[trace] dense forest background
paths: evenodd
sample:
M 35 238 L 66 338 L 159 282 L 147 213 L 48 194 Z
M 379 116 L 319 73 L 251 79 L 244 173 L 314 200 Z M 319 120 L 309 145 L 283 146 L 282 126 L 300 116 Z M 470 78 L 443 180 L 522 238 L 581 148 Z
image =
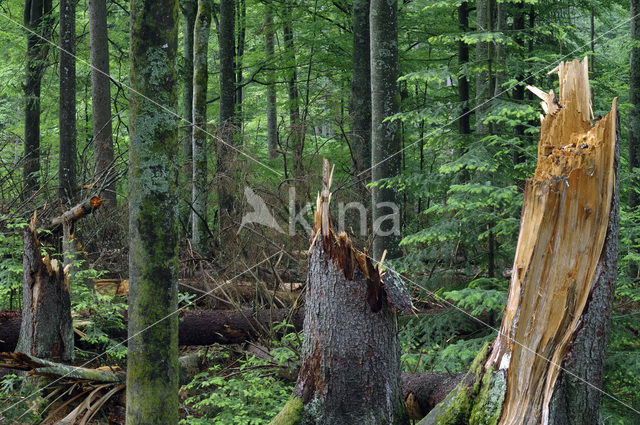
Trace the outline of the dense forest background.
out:
M 640 71 L 629 58 L 633 48 L 640 49 L 630 30 L 636 10 L 628 2 L 584 0 L 476 1 L 427 0 L 398 2 L 398 113 L 389 120 L 398 127 L 398 148 L 383 153 L 384 158 L 393 154 L 399 168 L 372 185 L 394 190 L 399 205 L 401 234 L 398 251 L 388 263 L 405 277 L 421 315 L 400 317 L 403 370 L 410 372 L 439 371 L 450 373 L 465 371 L 482 345 L 493 340 L 502 315 L 518 234 L 524 184 L 535 168 L 540 119 L 539 100 L 524 89 L 527 84 L 545 88 L 557 87 L 557 78 L 546 75 L 560 61 L 589 56 L 594 116 L 607 114 L 613 97 L 619 96 L 621 119 L 620 195 L 621 199 L 620 247 L 617 288 L 603 390 L 632 406 L 640 406 L 640 296 L 637 265 L 640 260 L 637 142 L 629 139 L 630 81 Z M 189 309 L 283 308 L 294 305 L 273 295 L 282 285 L 305 282 L 309 229 L 290 219 L 315 199 L 321 180 L 322 157 L 335 164 L 332 205 L 360 201 L 367 206 L 372 184 L 369 133 L 361 119 L 362 58 L 369 58 L 369 48 L 359 40 L 358 12 L 363 0 L 243 0 L 211 2 L 210 22 L 196 14 L 199 1 L 180 1 L 179 87 L 181 152 L 172 165 L 179 168 L 180 306 Z M 72 261 L 72 312 L 92 318 L 83 325 L 83 337 L 107 355 L 90 365 L 125 363 L 126 351 L 113 329 L 123 329 L 127 300 L 91 290 L 95 283 L 128 279 L 128 219 L 130 4 L 119 0 L 105 1 L 108 55 L 107 118 L 96 126 L 96 89 L 92 85 L 92 40 L 89 1 L 26 0 L 45 8 L 42 20 L 29 28 L 49 40 L 43 42 L 25 27 L 25 2 L 14 0 L 0 1 L 0 310 L 21 310 L 23 236 L 20 231 L 34 213 L 50 218 L 98 192 L 108 203 L 73 229 L 78 251 Z M 292 383 L 283 370 L 296 370 L 301 338 L 286 323 L 275 329 L 264 329 L 260 344 L 270 356 L 259 356 L 242 346 L 213 346 L 208 352 L 216 366 L 196 376 L 181 392 L 183 424 L 268 423 L 290 396 Z M 604 424 L 638 424 L 639 417 L 612 399 L 603 396 Z M 268 226 L 241 222 L 243 215 L 256 209 L 252 196 L 259 195 L 277 222 Z M 39 102 L 39 147 L 29 155 L 26 150 L 34 121 L 25 127 L 30 101 Z M 376 250 L 352 209 L 344 219 L 358 246 Z M 223 281 L 251 286 L 251 293 L 216 291 L 214 297 L 200 295 Z M 0 403 L 16 401 L 16 376 L 2 380 Z M 193 65 L 203 58 L 208 63 L 199 79 L 193 77 Z M 75 357 L 82 363 L 99 353 L 78 348 Z M 41 89 L 30 91 L 30 76 L 41 76 Z M 225 24 L 227 3 L 233 4 L 232 25 Z M 40 167 L 23 174 L 36 153 Z M 75 66 L 71 85 L 63 78 Z M 300 216 L 312 222 L 312 207 Z M 75 9 L 70 22 L 62 7 Z M 203 84 L 199 99 L 194 98 L 196 85 Z M 195 130 L 192 144 L 192 122 L 208 131 Z M 373 226 L 369 211 L 365 227 Z M 70 63 L 65 51 L 76 55 Z

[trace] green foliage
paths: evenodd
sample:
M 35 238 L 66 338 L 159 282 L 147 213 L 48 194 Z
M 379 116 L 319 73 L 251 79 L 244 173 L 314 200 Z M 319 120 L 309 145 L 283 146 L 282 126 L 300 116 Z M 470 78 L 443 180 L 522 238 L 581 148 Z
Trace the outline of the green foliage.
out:
M 33 397 L 25 400 L 25 397 L 30 396 L 36 389 L 34 379 L 25 375 L 20 376 L 13 374 L 4 375 L 0 380 L 0 413 L 0 423 L 5 424 L 18 424 L 27 423 L 36 424 L 41 422 L 42 418 L 39 413 L 44 403 L 41 397 Z
M 21 306 L 22 298 L 22 290 L 23 268 L 22 264 L 23 244 L 22 232 L 19 230 L 28 225 L 25 220 L 17 218 L 5 217 L 0 216 L 0 222 L 4 222 L 7 231 L 0 231 L 0 283 L 0 306 L 10 310 L 17 309 Z
M 469 286 L 461 290 L 447 291 L 442 294 L 444 298 L 448 299 L 454 302 L 461 308 L 470 312 L 471 315 L 477 316 L 486 311 L 493 312 L 501 314 L 506 303 L 506 297 L 509 282 L 505 280 L 486 278 L 479 278 L 469 283 Z
M 279 340 L 272 342 L 269 359 L 258 358 L 252 355 L 246 354 L 234 362 L 233 366 L 224 366 L 231 356 L 226 351 L 215 351 L 206 355 L 218 363 L 207 371 L 197 375 L 183 390 L 192 395 L 185 401 L 185 409 L 189 412 L 186 419 L 180 422 L 184 425 L 241 424 L 257 425 L 269 423 L 283 407 L 292 394 L 293 386 L 280 378 L 278 374 L 284 369 L 288 369 L 290 373 L 296 369 L 299 361 L 300 336 L 296 333 L 288 333 Z M 285 323 L 278 327 L 283 330 L 291 326 Z

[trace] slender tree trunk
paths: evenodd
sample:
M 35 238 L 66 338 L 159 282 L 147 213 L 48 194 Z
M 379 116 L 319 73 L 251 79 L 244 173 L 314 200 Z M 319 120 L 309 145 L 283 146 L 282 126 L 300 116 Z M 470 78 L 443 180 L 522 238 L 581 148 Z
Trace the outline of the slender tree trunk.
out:
M 76 190 L 76 79 L 75 54 L 76 37 L 75 30 L 75 0 L 60 0 L 60 78 L 59 141 L 59 195 L 65 204 L 70 204 L 75 196 Z
M 40 176 L 40 97 L 42 76 L 46 67 L 48 51 L 48 44 L 40 38 L 37 34 L 48 38 L 51 12 L 51 0 L 25 0 L 24 21 L 25 26 L 32 31 L 27 34 L 26 82 L 23 87 L 25 98 L 24 165 L 23 167 L 24 195 L 28 197 L 39 188 Z
M 522 1 L 514 5 L 515 9 L 513 19 L 514 40 L 518 48 L 517 57 L 523 60 L 525 53 L 524 49 L 525 49 L 523 33 L 525 28 L 525 12 L 526 3 Z M 525 159 L 522 151 L 524 148 L 525 129 L 524 125 L 516 125 L 515 129 L 515 135 L 522 143 L 516 146 L 514 150 L 514 164 L 521 164 Z M 515 85 L 513 92 L 513 100 L 517 103 L 523 104 L 525 97 L 525 87 L 523 83 Z M 516 76 L 518 81 L 523 81 L 525 77 L 521 74 Z
M 246 34 L 246 0 L 236 0 L 236 18 L 237 22 L 236 29 L 237 37 L 235 63 L 236 82 L 235 95 L 235 103 L 236 117 L 235 121 L 237 130 L 241 136 L 244 132 L 243 125 L 243 89 L 242 85 L 243 81 L 243 57 L 245 48 Z
M 492 42 L 495 59 L 492 62 L 494 70 L 494 79 L 493 90 L 490 92 L 491 96 L 498 97 L 502 91 L 502 86 L 506 78 L 505 70 L 506 60 L 506 44 L 502 41 L 496 41 Z M 494 30 L 505 35 L 507 27 L 507 3 L 501 2 L 494 2 L 495 18 Z
M 193 102 L 194 40 L 194 30 L 197 7 L 197 0 L 181 0 L 180 4 L 183 20 L 182 52 L 184 67 L 181 73 L 182 92 L 181 99 L 181 115 L 183 119 L 180 128 L 180 138 L 182 147 L 181 188 L 189 188 L 189 192 L 193 193 L 193 167 L 192 146 L 193 128 L 192 124 L 193 114 Z M 192 215 L 190 200 L 185 200 L 181 196 L 180 215 L 180 220 L 185 230 L 188 238 L 190 234 L 192 223 L 191 219 Z
M 398 40 L 397 17 L 397 0 L 372 0 L 370 14 L 370 39 L 372 122 L 372 181 L 399 176 L 401 167 L 400 142 L 397 122 L 384 121 L 399 111 L 399 95 L 397 83 L 398 73 Z M 396 258 L 400 253 L 399 245 L 400 238 L 399 213 L 397 189 L 374 187 L 372 193 L 373 243 L 373 254 L 375 259 L 380 259 L 384 250 L 388 250 L 388 258 Z
M 467 75 L 468 71 L 466 67 L 469 61 L 469 45 L 463 41 L 458 41 L 458 62 L 460 68 L 458 82 L 458 100 L 461 105 L 460 117 L 458 119 L 458 130 L 460 134 L 467 135 L 471 133 L 470 126 L 469 99 L 469 84 Z M 459 30 L 463 33 L 468 32 L 468 19 L 469 11 L 467 2 L 462 2 L 458 8 L 458 20 Z
M 476 109 L 475 113 L 476 119 L 476 133 L 481 136 L 488 132 L 488 127 L 483 121 L 486 117 L 486 111 L 488 108 L 487 100 L 492 92 L 490 88 L 490 82 L 491 78 L 490 71 L 490 43 L 483 41 L 476 43 L 476 58 L 477 66 L 481 66 L 482 70 L 476 75 Z M 490 31 L 490 4 L 491 0 L 477 0 L 476 4 L 477 24 L 477 31 L 482 33 Z
M 197 252 L 204 256 L 208 250 L 207 205 L 208 194 L 207 171 L 207 151 L 206 146 L 207 136 L 206 132 L 207 126 L 207 101 L 206 97 L 208 84 L 208 43 L 212 11 L 210 0 L 198 0 L 198 6 L 197 15 L 195 20 L 193 46 L 193 60 L 194 64 L 193 75 L 193 136 L 192 153 L 193 157 L 192 200 L 192 233 L 193 245 Z
M 74 344 L 70 302 L 69 283 L 66 277 L 61 263 L 54 259 L 50 259 L 48 255 L 42 259 L 41 246 L 37 236 L 34 220 L 31 225 L 24 229 L 24 244 L 23 265 L 24 269 L 22 319 L 16 351 L 43 358 L 59 361 L 70 361 L 73 357 Z
M 127 379 L 126 421 L 128 425 L 145 424 L 178 424 L 178 339 L 177 284 L 178 260 L 177 254 L 178 178 L 178 157 L 179 149 L 177 113 L 178 107 L 177 47 L 179 10 L 177 0 L 137 0 L 131 4 L 130 81 L 132 89 L 130 101 L 129 228 L 130 235 L 129 262 L 130 293 L 129 291 Z
M 109 55 L 106 0 L 89 0 L 89 19 L 90 43 L 92 94 L 92 123 L 94 143 L 95 171 L 95 179 L 108 182 L 104 186 L 104 190 L 100 195 L 105 201 L 106 206 L 116 206 L 116 199 L 115 182 L 109 172 L 114 164 L 114 152 L 112 132 L 110 87 L 109 74 Z
M 290 134 L 288 143 L 293 160 L 294 185 L 296 189 L 296 203 L 299 207 L 306 201 L 305 179 L 303 162 L 304 140 L 305 131 L 304 124 L 300 119 L 299 94 L 297 78 L 297 63 L 295 51 L 293 28 L 293 19 L 291 10 L 287 9 L 285 12 L 285 23 L 283 31 L 283 36 L 286 55 L 288 60 L 287 65 L 289 69 L 287 72 L 288 92 L 289 114 Z
M 371 76 L 369 20 L 370 0 L 354 0 L 352 13 L 353 27 L 353 72 L 351 88 L 351 114 L 352 122 L 351 131 L 352 165 L 353 172 L 360 183 L 358 189 L 360 196 L 359 201 L 367 205 L 369 201 L 368 191 L 365 186 L 370 180 L 370 170 L 361 176 L 359 174 L 371 168 Z
M 389 270 L 382 277 L 380 268 L 374 266 L 369 257 L 355 252 L 348 237 L 345 233 L 337 237 L 330 227 L 329 206 L 331 177 L 328 161 L 324 160 L 323 185 L 314 216 L 313 241 L 310 249 L 308 280 L 305 297 L 304 339 L 301 366 L 293 396 L 278 416 L 272 421 L 272 425 L 311 424 L 315 425 L 398 424 L 408 425 L 409 421 L 402 397 L 399 346 L 397 336 L 397 310 L 411 310 L 410 297 L 400 278 Z
M 217 183 L 220 235 L 225 234 L 233 221 L 234 215 L 235 180 L 234 163 L 234 150 L 228 146 L 234 146 L 237 129 L 235 123 L 235 74 L 234 70 L 235 60 L 235 0 L 222 0 L 220 7 L 219 32 L 220 66 L 220 103 L 219 136 L 224 143 L 217 143 L 218 150 L 217 161 Z
M 275 83 L 274 58 L 275 51 L 274 46 L 273 6 L 267 3 L 265 17 L 265 45 L 266 61 L 268 65 L 267 109 L 268 150 L 270 159 L 274 159 L 277 157 L 278 135 L 277 102 L 277 91 Z

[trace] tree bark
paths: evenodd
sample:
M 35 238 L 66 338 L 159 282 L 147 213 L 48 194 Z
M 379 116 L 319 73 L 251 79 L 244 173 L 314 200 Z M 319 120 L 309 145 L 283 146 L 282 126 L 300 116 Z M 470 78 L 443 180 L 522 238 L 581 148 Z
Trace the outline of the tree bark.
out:
M 352 124 L 351 129 L 352 171 L 360 183 L 358 189 L 360 196 L 358 201 L 368 206 L 370 200 L 368 192 L 365 186 L 370 180 L 370 171 L 361 176 L 359 174 L 371 168 L 371 76 L 369 14 L 370 8 L 370 0 L 354 0 L 352 12 L 353 28 L 353 73 L 351 87 L 351 114 Z
M 177 309 L 177 274 L 178 270 L 177 239 L 178 198 L 177 194 L 178 164 L 176 160 L 179 150 L 176 115 L 178 98 L 177 87 L 178 2 L 174 0 L 136 0 L 131 3 L 130 80 L 132 90 L 130 102 L 129 227 L 130 236 L 129 269 L 130 280 L 127 373 L 127 424 L 178 424 L 178 317 L 174 313 Z
M 274 160 L 277 156 L 278 138 L 277 99 L 277 91 L 275 83 L 275 73 L 274 69 L 275 65 L 274 33 L 273 12 L 273 7 L 269 4 L 266 5 L 265 22 L 265 58 L 268 65 L 267 76 L 268 74 L 267 97 L 267 120 L 268 146 L 269 158 Z
M 180 137 L 182 149 L 181 187 L 185 186 L 189 188 L 190 194 L 193 190 L 193 167 L 192 146 L 193 128 L 192 124 L 193 114 L 193 82 L 194 60 L 194 29 L 197 10 L 197 0 L 182 0 L 180 6 L 184 22 L 183 26 L 182 50 L 183 58 L 183 68 L 181 74 L 182 91 L 181 100 L 181 115 L 183 119 L 180 129 Z M 192 214 L 190 202 L 181 198 L 180 212 L 181 222 L 189 238 L 192 224 L 191 219 Z
M 24 270 L 23 291 L 23 311 L 19 337 L 15 350 L 34 356 L 57 361 L 68 361 L 72 359 L 74 346 L 72 322 L 70 304 L 69 283 L 66 277 L 61 264 L 55 259 L 50 259 L 48 255 L 42 259 L 40 245 L 33 220 L 29 226 L 24 230 L 24 243 L 23 266 Z
M 491 81 L 492 80 L 491 57 L 491 43 L 482 41 L 476 43 L 476 59 L 477 65 L 482 67 L 482 71 L 478 72 L 476 79 L 476 91 L 475 95 L 476 101 L 476 109 L 475 113 L 476 121 L 476 133 L 481 137 L 487 134 L 489 130 L 488 126 L 483 121 L 486 117 L 486 112 L 488 108 L 488 100 L 493 93 Z M 491 0 L 477 0 L 476 4 L 477 22 L 477 31 L 481 33 L 485 33 L 492 30 L 491 23 Z
M 372 0 L 370 12 L 370 39 L 372 122 L 372 181 L 399 176 L 401 168 L 400 141 L 397 121 L 384 121 L 399 111 L 399 95 L 397 83 L 398 73 L 398 39 L 397 16 L 397 0 Z M 388 250 L 388 258 L 397 258 L 401 252 L 399 248 L 400 233 L 397 192 L 395 188 L 374 187 L 372 191 L 373 245 L 373 258 L 380 259 L 384 250 Z
M 235 90 L 235 121 L 237 130 L 241 136 L 243 133 L 243 85 L 243 57 L 245 48 L 246 34 L 246 0 L 236 0 L 236 26 L 237 40 L 236 45 L 235 68 L 236 77 L 235 78 L 236 83 Z
M 75 0 L 60 0 L 60 78 L 59 93 L 60 97 L 59 124 L 59 197 L 66 206 L 71 203 L 76 193 L 76 84 L 75 47 L 76 43 L 75 24 Z
M 613 100 L 611 112 L 595 124 L 591 124 L 591 96 L 588 77 L 588 62 L 562 62 L 557 69 L 560 75 L 560 92 L 557 99 L 553 91 L 547 93 L 535 88 L 530 89 L 542 99 L 546 114 L 543 118 L 535 176 L 526 182 L 520 233 L 508 297 L 500 331 L 487 356 L 486 351 L 479 355 L 471 370 L 478 385 L 458 387 L 420 423 L 451 424 L 451 412 L 456 411 L 455 419 L 464 423 L 471 418 L 482 418 L 487 423 L 495 420 L 499 425 L 568 424 L 597 425 L 599 421 L 602 375 L 616 276 L 618 237 L 618 122 L 617 99 Z
M 330 227 L 329 206 L 331 177 L 328 161 L 324 160 L 323 187 L 314 216 L 313 242 L 310 249 L 308 281 L 305 304 L 304 337 L 301 368 L 292 398 L 271 424 L 408 424 L 409 420 L 403 402 L 401 389 L 400 356 L 397 334 L 396 310 L 411 310 L 410 299 L 402 281 L 389 271 L 382 277 L 380 267 L 375 267 L 368 256 L 356 253 L 348 236 L 344 233 L 336 236 Z
M 24 145 L 24 161 L 23 172 L 24 188 L 23 192 L 26 198 L 38 189 L 40 180 L 40 97 L 42 77 L 47 65 L 48 43 L 41 39 L 40 35 L 48 40 L 52 25 L 49 21 L 52 9 L 51 0 L 25 0 L 24 24 L 31 32 L 27 32 L 27 46 L 26 79 L 23 89 L 25 96 L 25 122 Z
M 115 182 L 110 172 L 114 164 L 114 152 L 112 130 L 111 111 L 109 55 L 106 0 L 89 0 L 89 20 L 91 68 L 92 110 L 92 123 L 94 143 L 95 173 L 95 179 L 104 183 L 103 190 L 100 195 L 105 201 L 105 205 L 116 206 L 116 197 Z
M 220 114 L 218 135 L 222 141 L 216 145 L 218 149 L 217 156 L 217 181 L 218 205 L 220 237 L 229 233 L 229 229 L 234 221 L 235 174 L 234 167 L 234 150 L 229 146 L 234 146 L 237 129 L 235 123 L 235 74 L 234 70 L 235 60 L 235 0 L 223 0 L 220 5 L 219 34 L 220 69 Z
M 193 164 L 192 193 L 192 237 L 194 249 L 201 255 L 207 255 L 209 235 L 207 220 L 208 215 L 207 210 L 208 189 L 207 176 L 207 151 L 206 147 L 207 135 L 207 110 L 208 66 L 208 43 L 212 11 L 210 0 L 198 0 L 198 8 L 194 26 L 193 55 L 194 66 L 193 71 L 193 139 L 192 150 Z

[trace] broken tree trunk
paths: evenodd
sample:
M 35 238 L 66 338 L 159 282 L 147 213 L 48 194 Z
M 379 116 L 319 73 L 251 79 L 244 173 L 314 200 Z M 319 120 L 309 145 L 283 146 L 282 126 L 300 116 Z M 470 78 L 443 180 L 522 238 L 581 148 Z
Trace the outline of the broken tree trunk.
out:
M 52 219 L 45 229 L 55 232 L 60 230 L 64 222 L 72 223 L 90 214 L 102 205 L 102 199 L 97 196 L 94 196 L 89 199 L 83 201 L 76 205 L 59 216 Z
M 542 106 L 546 113 L 542 120 L 537 166 L 534 177 L 526 182 L 519 238 L 507 302 L 500 331 L 489 352 L 481 353 L 477 359 L 484 361 L 484 366 L 475 370 L 474 384 L 460 385 L 420 423 L 429 424 L 468 423 L 497 423 L 501 425 L 574 424 L 594 425 L 599 423 L 600 390 L 617 266 L 618 196 L 617 170 L 618 164 L 618 122 L 617 99 L 613 100 L 611 112 L 592 126 L 591 97 L 587 58 L 582 61 L 563 62 L 556 68 L 560 81 L 559 97 L 534 88 L 529 88 L 543 99 Z
M 16 350 L 33 356 L 60 361 L 67 361 L 72 358 L 74 344 L 70 302 L 69 286 L 62 266 L 56 259 L 50 259 L 47 254 L 43 259 L 40 249 L 40 243 L 37 236 L 34 217 L 29 226 L 24 229 L 24 243 L 23 266 L 24 270 L 23 287 L 23 311 L 20 331 Z
M 356 253 L 346 233 L 336 235 L 330 227 L 329 208 L 331 176 L 327 160 L 323 165 L 323 183 L 322 194 L 318 196 L 317 207 L 314 218 L 314 231 L 310 250 L 308 280 L 305 299 L 304 339 L 301 368 L 292 398 L 271 423 L 276 425 L 303 423 L 308 424 L 408 424 L 409 420 L 403 402 L 401 387 L 400 355 L 397 337 L 396 309 L 402 310 L 411 309 L 410 298 L 400 279 L 390 272 L 383 274 L 380 266 L 374 267 L 369 257 Z

